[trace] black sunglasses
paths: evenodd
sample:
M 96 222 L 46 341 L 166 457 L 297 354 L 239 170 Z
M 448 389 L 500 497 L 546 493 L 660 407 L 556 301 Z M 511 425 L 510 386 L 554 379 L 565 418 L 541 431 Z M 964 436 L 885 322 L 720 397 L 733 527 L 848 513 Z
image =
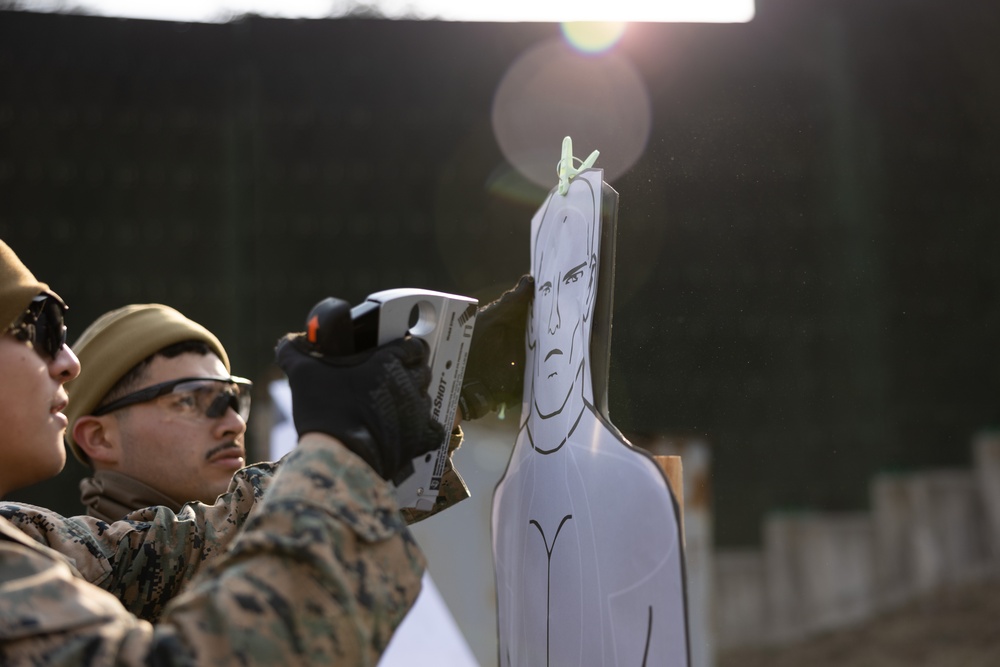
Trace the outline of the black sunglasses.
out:
M 249 418 L 252 381 L 236 376 L 229 377 L 185 377 L 150 386 L 122 397 L 96 409 L 92 414 L 99 416 L 136 404 L 152 401 L 162 396 L 175 395 L 177 400 L 173 405 L 175 409 L 193 415 L 202 415 L 214 419 L 222 416 L 230 406 L 245 421 Z
M 31 343 L 33 348 L 41 355 L 53 359 L 58 355 L 66 342 L 67 331 L 64 321 L 64 314 L 66 307 L 60 300 L 47 294 L 41 294 L 33 299 L 26 310 L 10 328 L 9 332 L 18 340 Z

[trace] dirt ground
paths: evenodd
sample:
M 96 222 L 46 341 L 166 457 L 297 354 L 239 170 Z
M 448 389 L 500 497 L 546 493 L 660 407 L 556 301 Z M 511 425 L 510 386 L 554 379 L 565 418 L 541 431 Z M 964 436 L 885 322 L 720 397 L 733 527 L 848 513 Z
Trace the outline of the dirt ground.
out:
M 821 635 L 780 648 L 746 649 L 725 653 L 717 657 L 717 667 L 1000 667 L 1000 578 L 944 590 L 873 619 L 862 625 Z

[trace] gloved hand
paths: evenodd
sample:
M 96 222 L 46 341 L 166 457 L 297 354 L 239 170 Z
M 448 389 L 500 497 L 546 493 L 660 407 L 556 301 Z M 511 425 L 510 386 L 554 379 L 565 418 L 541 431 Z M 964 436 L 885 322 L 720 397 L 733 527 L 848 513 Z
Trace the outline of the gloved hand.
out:
M 523 391 L 525 355 L 525 329 L 534 288 L 534 278 L 527 274 L 522 276 L 516 286 L 502 294 L 500 298 L 481 308 L 477 314 L 460 397 L 460 408 L 464 419 L 478 419 L 503 405 L 520 405 Z
M 411 460 L 440 446 L 445 438 L 443 428 L 430 417 L 431 402 L 427 393 L 430 377 L 427 345 L 418 338 L 400 339 L 367 351 L 343 356 L 325 356 L 316 351 L 303 334 L 290 334 L 279 341 L 276 352 L 277 362 L 288 377 L 293 401 L 293 420 L 298 433 L 321 432 L 335 437 L 360 456 L 385 480 L 399 482 L 409 474 Z

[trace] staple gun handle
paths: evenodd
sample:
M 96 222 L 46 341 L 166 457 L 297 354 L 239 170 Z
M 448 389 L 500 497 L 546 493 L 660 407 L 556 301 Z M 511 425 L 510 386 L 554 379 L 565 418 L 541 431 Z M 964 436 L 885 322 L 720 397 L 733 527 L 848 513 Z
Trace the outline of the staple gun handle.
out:
M 306 338 L 320 354 L 332 357 L 349 355 L 355 353 L 354 331 L 351 315 L 351 307 L 349 303 L 343 300 L 332 297 L 328 297 L 315 305 L 309 313 L 306 322 Z

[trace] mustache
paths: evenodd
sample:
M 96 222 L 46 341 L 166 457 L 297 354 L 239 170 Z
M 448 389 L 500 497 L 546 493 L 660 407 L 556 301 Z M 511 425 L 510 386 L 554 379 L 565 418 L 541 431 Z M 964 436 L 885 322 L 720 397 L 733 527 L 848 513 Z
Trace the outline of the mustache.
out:
M 562 350 L 558 348 L 554 348 L 554 349 L 547 353 L 545 357 L 544 361 L 546 361 L 551 357 L 556 354 L 562 355 L 563 354 Z
M 244 449 L 235 441 L 229 441 L 213 448 L 206 453 L 205 457 L 206 461 L 210 459 L 214 456 L 228 449 L 236 449 L 242 454 Z

